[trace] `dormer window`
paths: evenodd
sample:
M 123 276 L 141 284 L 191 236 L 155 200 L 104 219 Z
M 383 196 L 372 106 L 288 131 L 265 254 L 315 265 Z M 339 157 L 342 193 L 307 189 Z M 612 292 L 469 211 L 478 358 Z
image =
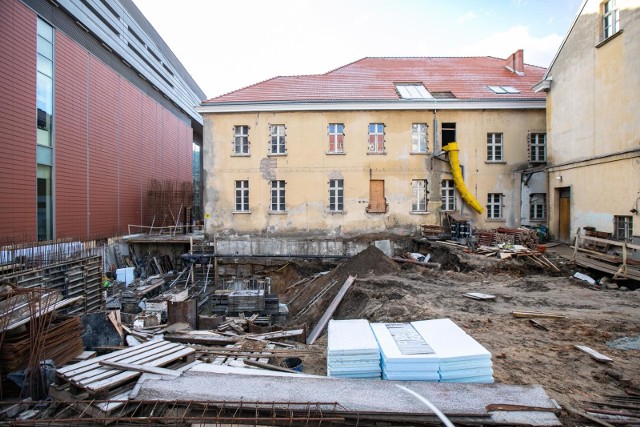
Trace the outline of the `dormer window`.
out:
M 517 94 L 521 93 L 520 91 L 515 88 L 511 86 L 488 86 L 488 88 L 497 94 Z
M 432 99 L 432 96 L 427 90 L 422 83 L 403 83 L 401 84 L 396 84 L 396 89 L 401 99 Z

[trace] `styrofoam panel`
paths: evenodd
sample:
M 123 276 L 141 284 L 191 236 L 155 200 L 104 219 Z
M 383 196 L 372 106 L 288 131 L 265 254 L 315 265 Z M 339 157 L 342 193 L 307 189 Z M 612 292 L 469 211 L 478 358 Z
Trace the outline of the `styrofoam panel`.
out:
M 440 369 L 438 363 L 411 362 L 403 363 L 389 363 L 384 360 L 381 363 L 381 367 L 386 370 L 394 372 L 407 372 L 411 371 L 415 372 L 426 371 L 431 371 L 436 372 Z
M 368 321 L 364 319 L 352 319 L 350 320 L 330 320 L 328 327 L 328 339 L 327 350 L 332 354 L 337 354 L 337 352 L 363 352 L 367 353 L 367 351 L 379 353 L 378 345 Z
M 422 372 L 401 372 L 395 373 L 387 371 L 383 371 L 382 378 L 386 380 L 409 381 L 430 381 L 437 382 L 440 378 L 438 373 Z
M 449 319 L 435 319 L 415 322 L 411 323 L 418 332 L 435 351 L 442 363 L 445 361 L 453 361 L 491 359 L 491 353 L 452 321 Z
M 371 328 L 379 345 L 383 360 L 388 364 L 397 362 L 402 363 L 407 363 L 423 361 L 427 363 L 439 363 L 440 357 L 436 354 L 416 354 L 408 355 L 402 354 L 384 323 L 375 323 L 371 324 Z M 429 341 L 425 339 L 429 345 L 430 345 Z
M 465 378 L 442 380 L 440 381 L 443 382 L 447 382 L 468 383 L 476 383 L 489 384 L 494 383 L 494 381 L 493 376 L 489 375 L 490 376 L 484 376 Z
M 466 369 L 454 371 L 450 371 L 446 372 L 440 371 L 440 376 L 442 380 L 456 379 L 463 378 L 468 378 L 481 377 L 492 376 L 494 372 L 492 368 L 481 368 L 479 369 Z
M 439 365 L 439 369 L 442 371 L 453 371 L 463 369 L 488 368 L 492 368 L 492 363 L 491 359 L 475 359 L 477 360 L 455 361 L 451 361 L 443 360 Z

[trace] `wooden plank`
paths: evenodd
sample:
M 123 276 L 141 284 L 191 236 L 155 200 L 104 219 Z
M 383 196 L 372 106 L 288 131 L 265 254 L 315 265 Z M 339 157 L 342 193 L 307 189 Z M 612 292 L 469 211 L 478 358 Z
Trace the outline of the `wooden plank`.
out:
M 313 344 L 320 335 L 326 326 L 331 317 L 346 294 L 355 280 L 355 277 L 350 275 L 344 283 L 342 287 L 321 318 L 308 337 L 306 343 L 309 345 Z
M 592 416 L 588 414 L 583 411 L 566 404 L 562 406 L 569 412 L 575 415 L 578 415 L 595 423 L 602 426 L 607 427 L 614 427 L 614 425 L 596 417 Z
M 514 316 L 512 317 L 521 318 L 566 318 L 565 315 L 549 313 L 529 311 L 514 311 L 510 313 Z
M 163 357 L 185 347 L 179 344 L 173 344 L 173 345 L 160 348 L 158 352 L 140 354 L 130 358 L 119 360 L 110 360 L 108 361 L 119 363 L 134 363 L 140 365 L 148 363 L 155 359 Z M 97 367 L 98 368 L 75 377 L 71 378 L 69 382 L 82 386 L 88 383 L 96 381 L 114 375 L 113 369 Z
M 40 304 L 36 310 L 35 317 L 37 318 L 43 315 L 48 313 L 70 305 L 73 305 L 85 299 L 84 295 L 68 299 L 67 299 L 48 305 L 44 307 Z M 27 317 L 9 324 L 0 325 L 0 332 L 13 329 L 28 323 L 31 321 L 32 317 L 31 315 L 27 316 Z
M 130 356 L 140 354 L 153 349 L 165 346 L 168 342 L 161 340 L 156 341 L 152 341 L 122 350 L 107 354 L 82 362 L 64 367 L 57 371 L 59 377 L 65 378 L 72 377 L 78 374 L 94 369 L 99 366 L 98 362 L 102 360 L 120 361 Z
M 274 371 L 292 373 L 299 374 L 299 372 L 291 369 L 278 366 L 267 363 L 258 362 L 251 360 L 243 360 L 243 363 L 247 365 L 252 366 L 258 367 L 260 368 Z
M 106 389 L 114 387 L 135 378 L 141 374 L 140 372 L 124 371 L 117 375 L 85 386 L 86 389 L 94 393 Z M 164 358 L 155 360 L 147 364 L 150 366 L 160 366 L 195 353 L 195 350 L 190 348 L 184 348 L 184 349 Z
M 180 376 L 181 374 L 180 372 L 175 370 L 158 367 L 148 366 L 144 365 L 140 365 L 107 361 L 101 361 L 100 365 L 109 367 L 116 368 L 123 371 L 132 371 L 143 372 L 161 375 Z
M 590 356 L 595 360 L 601 363 L 606 363 L 613 362 L 613 359 L 610 358 L 594 350 L 589 347 L 581 345 L 575 345 L 575 349 L 576 348 L 586 353 Z
M 303 335 L 304 333 L 304 329 L 296 329 L 294 330 L 278 331 L 260 334 L 252 334 L 243 336 L 243 337 L 262 340 L 270 340 L 282 338 L 288 338 Z
M 209 336 L 203 335 L 179 334 L 170 334 L 164 336 L 164 339 L 168 341 L 180 343 L 190 343 L 206 345 L 222 345 L 234 343 L 242 339 L 239 337 L 226 337 L 218 335 L 213 335 Z
M 71 372 L 105 359 L 135 352 L 144 351 L 143 349 L 153 346 L 157 346 L 163 342 L 161 339 L 157 341 L 152 341 L 141 344 L 141 345 L 120 350 L 90 359 L 85 361 L 70 365 L 65 366 L 58 369 L 57 372 L 59 374 L 64 374 L 73 375 Z
M 77 356 L 72 360 L 76 362 L 85 361 L 94 358 L 98 355 L 96 351 L 83 351 L 83 352 L 77 355 Z
M 561 408 L 540 407 L 523 405 L 503 404 L 490 404 L 486 406 L 486 410 L 490 412 L 495 411 L 507 411 L 530 412 L 551 412 L 555 414 L 560 414 Z
M 579 239 L 585 241 L 590 241 L 607 244 L 620 247 L 626 246 L 627 248 L 632 249 L 640 250 L 640 245 L 631 244 L 626 242 L 606 239 L 588 236 L 579 236 Z

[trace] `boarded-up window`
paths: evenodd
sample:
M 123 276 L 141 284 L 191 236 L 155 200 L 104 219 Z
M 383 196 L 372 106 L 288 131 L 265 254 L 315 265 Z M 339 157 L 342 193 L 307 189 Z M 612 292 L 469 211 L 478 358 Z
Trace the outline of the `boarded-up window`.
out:
M 386 199 L 384 195 L 384 180 L 370 180 L 370 193 L 369 204 L 366 210 L 370 213 L 385 213 L 387 210 L 387 206 Z

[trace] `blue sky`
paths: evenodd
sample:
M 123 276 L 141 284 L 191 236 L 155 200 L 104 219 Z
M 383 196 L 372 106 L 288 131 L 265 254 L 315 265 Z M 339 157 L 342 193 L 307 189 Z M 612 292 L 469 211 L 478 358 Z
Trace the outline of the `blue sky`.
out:
M 525 63 L 547 67 L 552 59 L 574 18 L 583 0 L 280 0 L 133 0 L 198 83 L 208 97 L 213 97 L 280 75 L 320 74 L 367 56 L 493 56 L 505 58 L 519 48 L 524 49 Z

